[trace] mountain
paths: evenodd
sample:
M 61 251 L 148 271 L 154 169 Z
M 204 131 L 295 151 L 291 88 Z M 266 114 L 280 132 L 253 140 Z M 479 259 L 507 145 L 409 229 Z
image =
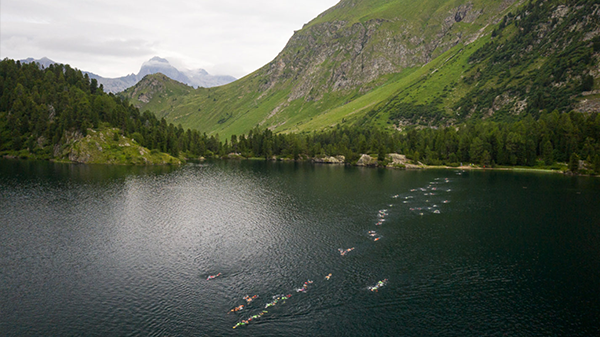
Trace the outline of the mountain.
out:
M 46 68 L 51 65 L 54 64 L 55 64 L 55 62 L 46 57 L 44 57 L 42 58 L 37 60 L 32 58 L 28 58 L 23 60 L 20 60 L 21 63 L 26 63 L 24 64 L 32 63 L 34 62 L 39 64 L 43 67 Z
M 278 132 L 308 131 L 321 129 L 340 124 L 364 124 L 400 128 L 406 125 L 452 125 L 472 118 L 517 119 L 528 114 L 536 115 L 542 110 L 586 109 L 597 112 L 599 99 L 594 92 L 598 71 L 599 4 L 592 0 L 549 1 L 483 0 L 344 0 L 320 15 L 294 34 L 280 54 L 271 62 L 253 73 L 233 83 L 219 87 L 194 90 L 179 96 L 170 96 L 170 104 L 165 107 L 164 94 L 157 92 L 141 101 L 132 93 L 144 91 L 142 82 L 124 93 L 133 103 L 171 121 L 212 134 L 228 135 L 245 133 L 256 126 L 267 127 Z
M 163 112 L 160 117 L 168 117 L 173 111 L 173 106 L 177 104 L 178 97 L 186 96 L 195 90 L 194 89 L 182 83 L 172 79 L 160 72 L 154 74 L 146 75 L 137 85 L 126 90 L 124 95 L 128 97 L 136 97 L 134 105 L 139 108 L 143 106 L 152 100 L 155 105 L 160 108 Z M 174 121 L 178 120 L 175 117 Z
M 179 70 L 171 65 L 166 59 L 158 57 L 155 57 L 143 63 L 138 74 L 132 74 L 117 78 L 106 78 L 90 72 L 83 71 L 84 74 L 88 74 L 90 78 L 95 79 L 104 86 L 104 91 L 115 93 L 120 92 L 135 85 L 147 75 L 152 74 L 161 73 L 174 80 L 196 88 L 201 87 L 211 87 L 223 85 L 237 80 L 231 76 L 217 76 L 211 75 L 203 69 L 189 70 Z M 42 67 L 47 67 L 55 62 L 45 57 L 38 60 L 30 58 L 21 61 L 21 63 L 29 63 L 34 62 L 39 63 Z
M 132 74 L 123 77 L 110 79 L 101 77 L 95 74 L 89 73 L 91 78 L 96 78 L 100 84 L 103 84 L 106 91 L 115 93 L 120 92 L 128 88 L 133 86 L 143 79 L 147 75 L 161 73 L 171 79 L 195 88 L 202 87 L 211 87 L 218 86 L 233 82 L 236 78 L 229 76 L 216 76 L 208 74 L 204 69 L 190 70 L 179 70 L 170 64 L 166 59 L 158 57 L 155 57 L 143 63 L 138 74 Z

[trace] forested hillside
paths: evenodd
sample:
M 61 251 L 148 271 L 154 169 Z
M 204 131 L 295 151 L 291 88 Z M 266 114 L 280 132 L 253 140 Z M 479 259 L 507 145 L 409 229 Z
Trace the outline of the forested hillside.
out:
M 427 165 L 445 165 L 454 166 L 471 163 L 485 167 L 508 166 L 536 167 L 548 169 L 580 171 L 591 174 L 600 174 L 600 115 L 576 113 L 563 114 L 554 113 L 544 113 L 537 121 L 530 116 L 517 123 L 480 121 L 464 124 L 457 127 L 416 129 L 403 133 L 378 128 L 350 127 L 337 127 L 327 131 L 296 134 L 275 134 L 269 130 L 254 129 L 248 135 L 232 136 L 229 143 L 225 142 L 223 153 L 230 151 L 237 152 L 247 157 L 255 156 L 269 158 L 275 155 L 292 159 L 315 158 L 343 155 L 346 163 L 355 164 L 362 154 L 371 154 L 378 158 L 380 165 L 386 165 L 389 161 L 387 155 L 393 153 L 404 154 L 415 163 L 420 162 Z
M 51 65 L 43 70 L 36 64 L 24 64 L 7 59 L 0 61 L 0 154 L 4 155 L 45 159 L 68 159 L 75 144 L 82 140 L 91 138 L 90 130 L 108 130 L 113 139 L 108 144 L 111 149 L 103 148 L 98 142 L 96 147 L 105 152 L 111 150 L 117 157 L 114 162 L 129 163 L 136 162 L 131 153 L 127 154 L 121 148 L 137 145 L 154 151 L 147 151 L 154 155 L 164 151 L 175 157 L 184 156 L 197 157 L 211 150 L 218 150 L 218 142 L 216 138 L 202 135 L 197 131 L 188 130 L 169 124 L 163 119 L 159 120 L 150 112 L 141 113 L 138 109 L 114 95 L 105 93 L 97 81 L 66 65 Z M 144 154 L 145 162 L 152 162 L 152 156 L 145 156 L 146 151 L 139 148 L 140 155 Z M 159 162 L 174 162 L 174 159 L 160 157 Z M 126 137 L 129 141 L 121 138 Z
M 556 110 L 563 112 L 574 110 L 598 113 L 598 108 L 585 103 L 598 101 L 598 95 L 591 91 L 597 87 L 594 80 L 600 76 L 598 68 L 600 57 L 600 5 L 595 1 L 530 1 L 518 9 L 505 15 L 486 39 L 458 51 L 437 71 L 427 75 L 414 83 L 414 87 L 399 91 L 393 98 L 374 109 L 365 117 L 365 121 L 380 116 L 386 117 L 394 124 L 446 125 L 473 119 L 513 120 L 517 121 L 528 115 L 538 118 L 543 111 L 550 112 Z

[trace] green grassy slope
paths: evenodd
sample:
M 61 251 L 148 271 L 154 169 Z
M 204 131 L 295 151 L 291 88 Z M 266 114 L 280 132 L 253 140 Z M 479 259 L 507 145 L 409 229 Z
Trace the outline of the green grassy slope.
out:
M 577 48 L 585 46 L 584 37 L 598 25 L 593 19 L 591 27 L 577 28 L 577 15 L 595 10 L 591 0 L 585 9 L 567 3 L 567 15 L 557 7 L 565 1 L 549 1 L 531 6 L 528 1 L 396 0 L 344 0 L 309 23 L 294 35 L 284 50 L 269 64 L 236 82 L 220 87 L 195 90 L 168 82 L 147 103 L 139 101 L 139 93 L 150 85 L 143 82 L 123 93 L 134 103 L 176 124 L 223 136 L 245 133 L 255 126 L 268 127 L 278 132 L 310 131 L 327 128 L 341 123 L 358 123 L 400 127 L 407 124 L 451 124 L 469 117 L 485 118 L 510 114 L 518 104 L 527 106 L 528 111 L 534 111 L 533 103 L 525 104 L 527 94 L 519 94 L 515 88 L 531 86 L 535 81 L 532 77 L 541 68 L 555 65 L 557 50 L 543 49 L 542 35 L 549 39 L 548 20 L 552 30 L 560 32 L 576 29 L 574 34 L 561 35 L 566 49 L 571 41 L 579 43 Z M 523 62 L 508 58 L 510 47 L 513 54 L 523 53 L 519 48 L 529 50 L 529 57 Z M 494 53 L 494 47 L 507 55 L 500 60 Z M 532 26 L 523 31 L 524 23 Z M 502 97 L 504 91 L 511 93 Z
M 425 74 L 432 65 L 459 41 L 466 43 L 476 39 L 489 22 L 501 18 L 506 9 L 514 6 L 513 1 L 497 0 L 490 1 L 438 0 L 419 1 L 345 0 L 312 21 L 294 35 L 286 47 L 275 60 L 249 75 L 233 83 L 220 87 L 194 90 L 186 87 L 178 87 L 168 80 L 152 79 L 166 84 L 145 102 L 139 101 L 140 92 L 156 90 L 157 85 L 149 86 L 149 81 L 143 81 L 123 94 L 138 106 L 149 110 L 173 123 L 224 136 L 243 133 L 256 126 L 267 127 L 284 132 L 321 128 L 365 116 L 370 108 L 390 98 L 401 88 L 412 83 Z

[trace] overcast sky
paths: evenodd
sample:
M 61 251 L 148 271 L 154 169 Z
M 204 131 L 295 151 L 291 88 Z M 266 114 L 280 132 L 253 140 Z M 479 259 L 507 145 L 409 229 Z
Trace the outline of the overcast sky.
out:
M 0 0 L 0 58 L 23 59 L 30 57 L 38 59 L 43 57 L 106 77 L 118 77 L 138 72 L 142 63 L 154 56 L 166 58 L 178 68 L 204 68 L 212 74 L 228 74 L 239 78 L 261 67 L 276 57 L 296 30 L 327 9 L 335 5 L 340 0 L 169 0 Z

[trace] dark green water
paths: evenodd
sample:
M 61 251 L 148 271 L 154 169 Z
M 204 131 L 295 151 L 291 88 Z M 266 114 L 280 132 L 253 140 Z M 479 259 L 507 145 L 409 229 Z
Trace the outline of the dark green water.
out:
M 502 172 L 402 171 L 287 163 L 243 162 L 217 162 L 173 168 L 150 168 L 91 166 L 0 160 L 0 336 L 128 336 L 291 336 L 600 336 L 600 179 L 544 174 Z M 232 329 L 237 322 L 262 312 L 273 296 L 290 294 L 291 298 L 272 307 L 247 325 Z M 231 309 L 244 303 L 244 295 L 260 296 L 243 310 L 228 314 Z M 383 279 L 389 280 L 377 293 L 367 289 Z M 381 226 L 377 226 L 379 210 L 388 209 Z M 337 248 L 356 248 L 342 257 Z M 296 292 L 309 279 L 313 281 L 304 292 Z M 220 277 L 207 281 L 208 276 L 220 273 Z

